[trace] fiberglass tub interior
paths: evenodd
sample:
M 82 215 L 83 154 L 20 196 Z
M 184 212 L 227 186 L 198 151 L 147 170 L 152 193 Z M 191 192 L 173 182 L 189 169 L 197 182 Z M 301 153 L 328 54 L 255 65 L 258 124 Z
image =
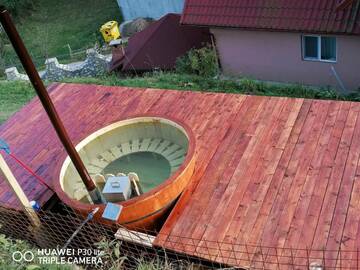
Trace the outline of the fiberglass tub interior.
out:
M 150 191 L 172 176 L 171 175 L 177 171 L 184 161 L 187 153 L 189 141 L 185 130 L 178 124 L 169 120 L 158 118 L 143 117 L 121 121 L 106 127 L 92 134 L 82 141 L 76 148 L 92 178 L 96 180 L 96 175 L 106 175 L 111 174 L 116 175 L 120 173 L 127 174 L 133 172 L 139 176 L 141 188 L 146 192 Z M 81 179 L 72 163 L 68 157 L 64 163 L 60 177 L 60 182 L 62 190 L 71 198 L 86 203 L 91 203 L 91 200 Z M 96 183 L 101 191 L 103 187 L 103 183 Z

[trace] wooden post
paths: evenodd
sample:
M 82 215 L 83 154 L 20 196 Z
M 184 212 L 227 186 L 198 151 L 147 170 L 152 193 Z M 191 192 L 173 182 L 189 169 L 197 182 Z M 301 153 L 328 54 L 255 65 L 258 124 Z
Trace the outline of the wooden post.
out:
M 66 47 L 68 47 L 69 53 L 71 60 L 73 57 L 72 50 L 70 44 L 67 44 Z
M 24 209 L 25 213 L 29 218 L 31 222 L 35 227 L 40 227 L 41 223 L 36 213 L 30 204 L 29 200 L 28 199 L 23 191 L 20 186 L 10 169 L 2 155 L 0 153 L 0 170 L 1 174 L 5 180 L 9 185 L 21 203 Z

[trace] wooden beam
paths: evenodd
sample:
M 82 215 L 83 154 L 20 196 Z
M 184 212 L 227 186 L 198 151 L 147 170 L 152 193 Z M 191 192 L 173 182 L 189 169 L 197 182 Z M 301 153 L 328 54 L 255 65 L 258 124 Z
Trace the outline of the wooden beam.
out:
M 139 232 L 130 230 L 125 228 L 119 228 L 117 232 L 115 234 L 115 238 L 122 241 L 126 241 L 132 243 L 137 244 L 148 247 L 153 247 L 153 243 L 155 239 L 155 237 L 151 235 L 144 233 Z
M 10 169 L 2 155 L 0 153 L 0 172 L 3 177 L 5 180 L 9 185 L 21 203 L 24 209 L 25 215 L 26 213 L 31 222 L 35 227 L 39 227 L 41 224 L 39 219 L 36 213 L 33 209 L 29 201 L 18 182 Z

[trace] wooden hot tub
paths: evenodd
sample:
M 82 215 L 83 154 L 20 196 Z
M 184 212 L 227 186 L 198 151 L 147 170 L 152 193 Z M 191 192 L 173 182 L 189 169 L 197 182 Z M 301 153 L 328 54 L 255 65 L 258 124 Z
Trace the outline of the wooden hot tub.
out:
M 76 147 L 89 172 L 92 177 L 101 172 L 114 161 L 128 155 L 140 152 L 149 152 L 160 155 L 168 161 L 171 172 L 168 178 L 152 189 L 137 197 L 119 203 L 124 207 L 117 223 L 125 226 L 130 229 L 149 230 L 156 229 L 160 222 L 173 205 L 190 180 L 194 170 L 195 157 L 194 153 L 195 145 L 193 134 L 187 126 L 177 121 L 156 117 L 143 116 L 124 120 L 114 123 L 99 130 L 89 136 L 79 143 Z M 68 156 L 62 166 L 59 179 L 55 184 L 55 190 L 62 201 L 76 210 L 86 213 L 99 206 L 100 210 L 94 217 L 99 221 L 106 222 L 101 218 L 105 205 L 96 205 L 92 203 L 78 174 Z

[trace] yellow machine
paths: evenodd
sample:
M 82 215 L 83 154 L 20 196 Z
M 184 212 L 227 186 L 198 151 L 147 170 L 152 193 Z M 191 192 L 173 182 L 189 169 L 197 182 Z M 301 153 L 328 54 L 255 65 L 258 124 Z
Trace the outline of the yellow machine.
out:
M 100 32 L 101 32 L 104 39 L 107 43 L 111 42 L 113 40 L 119 39 L 121 36 L 118 24 L 118 22 L 114 21 L 110 21 L 106 23 L 100 28 Z

